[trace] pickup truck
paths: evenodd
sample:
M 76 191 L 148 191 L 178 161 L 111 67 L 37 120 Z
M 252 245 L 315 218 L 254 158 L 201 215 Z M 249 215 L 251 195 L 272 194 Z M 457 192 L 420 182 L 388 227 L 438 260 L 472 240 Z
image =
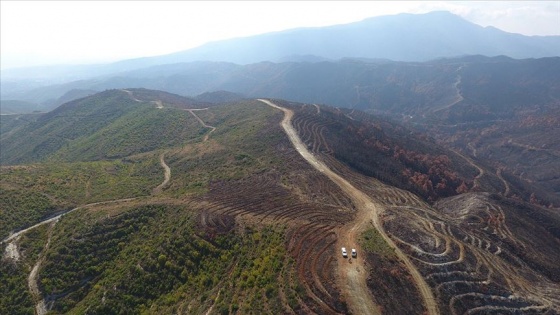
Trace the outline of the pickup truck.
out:
M 347 252 L 345 247 L 343 247 L 341 248 L 342 254 L 342 255 L 345 259 L 346 258 L 348 257 Z

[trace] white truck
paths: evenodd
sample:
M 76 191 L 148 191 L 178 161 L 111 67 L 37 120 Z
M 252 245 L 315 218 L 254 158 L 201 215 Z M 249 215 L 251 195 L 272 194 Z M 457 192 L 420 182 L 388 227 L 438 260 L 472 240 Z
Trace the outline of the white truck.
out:
M 347 252 L 345 247 L 343 247 L 341 248 L 342 254 L 342 255 L 345 259 L 346 258 L 348 257 Z

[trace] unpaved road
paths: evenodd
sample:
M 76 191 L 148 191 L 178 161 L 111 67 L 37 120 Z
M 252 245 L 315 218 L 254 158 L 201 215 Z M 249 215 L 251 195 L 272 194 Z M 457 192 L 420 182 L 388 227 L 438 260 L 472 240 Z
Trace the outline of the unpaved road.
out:
M 136 98 L 131 91 L 123 89 L 120 90 L 128 94 L 131 99 L 137 102 L 142 102 L 142 101 Z
M 36 306 L 36 314 L 43 315 L 48 312 L 44 299 L 41 297 L 38 284 L 38 273 L 46 252 L 50 244 L 51 237 L 54 226 L 62 216 L 80 209 L 98 205 L 122 202 L 126 202 L 138 199 L 137 197 L 114 200 L 106 201 L 92 203 L 77 207 L 62 213 L 56 216 L 40 222 L 28 228 L 24 229 L 12 234 L 0 242 L 0 244 L 4 243 L 8 243 L 5 255 L 9 255 L 15 261 L 19 258 L 19 254 L 16 243 L 20 236 L 31 230 L 43 225 L 51 223 L 53 224 L 49 232 L 47 241 L 41 255 L 32 269 L 28 277 L 28 286 L 31 293 L 37 303 Z M 164 160 L 164 154 L 160 154 L 160 162 L 165 171 L 164 176 L 164 181 L 157 187 L 153 189 L 159 191 L 169 182 L 171 174 L 171 170 Z M 122 90 L 128 92 L 130 91 Z
M 31 271 L 28 277 L 28 286 L 31 293 L 33 297 L 37 304 L 35 308 L 37 315 L 45 315 L 48 311 L 45 302 L 45 300 L 41 297 L 41 293 L 39 289 L 38 278 L 38 272 L 50 244 L 51 239 L 53 230 L 55 225 L 57 221 L 53 221 L 52 225 L 49 230 L 48 235 L 47 241 L 37 261 Z
M 54 221 L 58 221 L 61 217 L 65 215 L 80 209 L 93 206 L 113 203 L 131 201 L 137 199 L 138 197 L 128 198 L 115 200 L 98 202 L 84 205 L 72 209 L 60 214 L 56 216 L 40 222 L 30 227 L 12 234 L 8 237 L 1 241 L 0 243 L 5 243 L 10 242 L 16 238 L 30 230 L 34 229 L 42 225 L 50 223 Z
M 207 141 L 211 133 L 215 131 L 217 129 L 213 126 L 207 125 L 199 116 L 194 113 L 194 111 L 205 110 L 209 109 L 207 108 L 203 108 L 205 109 L 185 109 L 188 111 L 200 122 L 202 126 L 206 128 L 210 128 L 212 130 L 207 134 L 206 134 L 203 140 L 203 142 Z
M 161 100 L 156 100 L 158 101 L 152 101 L 156 106 L 157 109 L 162 109 L 164 108 L 163 104 Z
M 155 188 L 153 190 L 153 195 L 158 194 L 162 192 L 162 191 L 166 186 L 169 182 L 171 177 L 171 170 L 169 166 L 165 163 L 164 157 L 164 153 L 163 152 L 160 156 L 160 164 L 164 169 L 164 181 L 159 185 Z
M 381 314 L 378 306 L 374 304 L 366 284 L 367 272 L 364 267 L 364 263 L 361 257 L 357 237 L 371 222 L 390 247 L 394 249 L 396 254 L 405 265 L 412 277 L 420 293 L 429 314 L 434 315 L 439 313 L 432 291 L 418 271 L 408 258 L 385 233 L 378 216 L 383 212 L 383 206 L 375 202 L 367 195 L 352 185 L 346 180 L 331 170 L 311 153 L 302 142 L 291 123 L 293 112 L 288 109 L 278 106 L 267 100 L 259 99 L 263 103 L 283 111 L 284 115 L 281 125 L 296 149 L 313 167 L 324 174 L 342 189 L 352 200 L 357 210 L 357 215 L 355 220 L 349 223 L 339 231 L 338 249 L 343 246 L 348 249 L 353 248 L 358 249 L 358 258 L 351 262 L 344 260 L 339 266 L 341 273 L 341 288 L 352 314 Z
M 464 98 L 459 87 L 462 81 L 462 78 L 460 73 L 461 71 L 465 66 L 466 65 L 461 65 L 460 67 L 456 69 L 457 75 L 456 80 L 453 85 L 453 89 L 455 90 L 456 94 L 455 100 L 449 104 L 440 108 L 435 110 L 434 113 L 450 108 L 462 101 L 464 100 Z
M 473 180 L 474 186 L 476 186 L 480 187 L 480 179 L 483 175 L 484 177 L 485 172 L 482 168 L 475 163 L 474 162 L 473 160 L 459 152 L 455 150 L 451 149 L 453 152 L 460 156 L 475 168 L 477 169 L 479 173 Z

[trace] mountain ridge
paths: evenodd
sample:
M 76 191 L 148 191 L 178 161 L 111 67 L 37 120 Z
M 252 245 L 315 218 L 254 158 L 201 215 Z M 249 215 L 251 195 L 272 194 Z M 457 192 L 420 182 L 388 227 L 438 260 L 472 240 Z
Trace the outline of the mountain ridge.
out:
M 32 69 L 6 69 L 2 71 L 2 81 L 7 81 L 11 78 L 28 78 L 37 74 L 41 77 L 50 77 L 49 73 L 56 74 L 56 79 L 67 76 L 74 80 L 143 68 L 156 65 L 196 61 L 224 61 L 242 64 L 280 60 L 292 55 L 314 55 L 318 57 L 335 60 L 346 57 L 361 58 L 385 58 L 397 61 L 426 61 L 442 57 L 453 57 L 470 54 L 481 54 L 490 56 L 505 55 L 515 58 L 535 58 L 551 56 L 557 56 L 560 49 L 560 36 L 529 36 L 505 32 L 495 28 L 483 27 L 467 21 L 447 11 L 436 11 L 423 14 L 402 14 L 367 18 L 361 21 L 331 26 L 300 28 L 212 42 L 187 50 L 159 56 L 145 57 L 123 60 L 108 64 L 49 67 L 42 67 L 50 71 L 40 71 Z
M 338 59 L 346 57 L 386 58 L 397 61 L 426 61 L 441 57 L 454 57 L 461 55 L 481 54 L 490 56 L 505 55 L 515 58 L 557 56 L 560 49 L 560 36 L 549 36 L 529 37 L 519 34 L 505 32 L 495 28 L 486 28 L 467 21 L 446 11 L 437 11 L 424 14 L 403 14 L 367 18 L 361 21 L 324 27 L 299 28 L 276 32 L 209 43 L 196 48 L 159 57 L 150 57 L 142 60 L 156 60 L 161 57 L 165 62 L 158 61 L 154 63 L 168 63 L 182 61 L 207 60 L 212 61 L 228 61 L 241 64 L 253 63 L 268 60 L 275 60 L 291 54 L 309 54 L 331 59 Z M 291 53 L 264 56 L 257 59 L 246 57 L 252 56 L 254 52 L 265 50 L 270 47 L 271 52 L 287 47 Z M 277 43 L 272 39 L 295 34 L 301 34 L 302 39 L 295 39 L 293 43 Z M 523 46 L 534 46 L 524 52 L 515 52 L 515 44 L 510 41 L 523 39 Z M 228 51 L 229 56 L 209 57 L 213 52 L 218 54 L 222 51 Z M 243 50 L 244 57 L 235 57 L 236 46 Z M 392 47 L 394 38 L 401 42 L 399 50 Z M 382 44 L 385 50 L 390 48 L 390 52 L 376 52 L 376 48 Z M 554 47 L 541 46 L 547 41 L 554 43 Z M 419 33 L 410 38 L 406 34 L 410 31 Z M 395 29 L 399 31 L 398 35 L 386 35 Z M 428 49 L 433 50 L 430 54 L 421 52 Z M 403 54 L 403 51 L 414 51 L 413 54 Z M 321 34 L 323 32 L 331 32 L 328 37 Z M 321 46 L 330 44 L 328 50 Z M 432 38 L 430 34 L 440 32 Z M 497 47 L 490 48 L 495 41 Z M 227 45 L 235 42 L 235 47 Z M 457 44 L 460 48 L 450 48 Z M 420 44 L 423 39 L 430 40 Z M 487 48 L 477 49 L 479 45 Z M 544 41 L 532 41 L 539 38 Z M 365 55 L 356 55 L 357 51 Z M 457 31 L 452 36 L 450 31 Z M 484 30 L 491 31 L 485 35 Z M 429 48 L 433 44 L 436 48 Z

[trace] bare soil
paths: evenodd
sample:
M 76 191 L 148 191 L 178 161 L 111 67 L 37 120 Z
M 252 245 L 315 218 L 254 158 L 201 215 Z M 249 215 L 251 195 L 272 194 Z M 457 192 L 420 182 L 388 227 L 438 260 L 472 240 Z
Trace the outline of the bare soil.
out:
M 405 255 L 386 234 L 380 222 L 379 216 L 383 211 L 383 206 L 375 202 L 361 191 L 357 189 L 345 179 L 335 173 L 308 151 L 291 124 L 291 120 L 293 116 L 293 111 L 276 105 L 268 100 L 259 99 L 264 103 L 275 108 L 282 110 L 285 114 L 281 124 L 296 149 L 313 167 L 333 181 L 352 199 L 357 211 L 356 219 L 343 228 L 339 229 L 337 234 L 338 238 L 337 247 L 354 247 L 361 251 L 357 241 L 358 234 L 364 230 L 371 221 L 384 239 L 395 251 L 397 255 L 404 263 L 410 273 L 420 292 L 429 314 L 438 314 L 437 304 L 431 290 L 416 268 Z M 339 264 L 341 278 L 340 283 L 351 311 L 356 314 L 380 314 L 379 307 L 375 305 L 367 287 L 367 275 L 362 258 L 358 258 L 355 263 L 347 263 Z

